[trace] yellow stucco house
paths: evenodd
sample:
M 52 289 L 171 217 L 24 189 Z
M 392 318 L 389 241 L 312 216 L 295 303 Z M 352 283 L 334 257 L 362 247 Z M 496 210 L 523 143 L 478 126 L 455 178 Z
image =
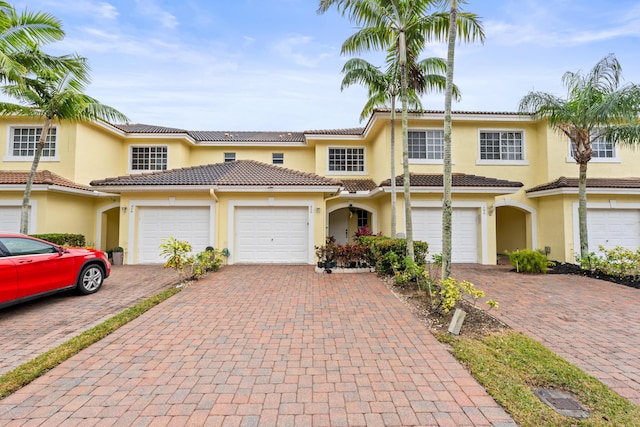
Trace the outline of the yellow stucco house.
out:
M 293 132 L 200 132 L 138 124 L 114 125 L 103 123 L 58 123 L 51 129 L 30 202 L 30 233 L 70 232 L 84 234 L 89 243 L 103 250 L 122 245 L 128 264 L 161 262 L 158 245 L 168 236 L 190 241 L 197 252 L 208 246 L 229 249 L 229 263 L 315 263 L 314 245 L 321 245 L 329 234 L 344 243 L 353 237 L 359 227 L 367 226 L 375 233 L 391 234 L 390 111 L 376 110 L 363 128 Z M 573 261 L 579 247 L 577 225 L 577 166 L 570 155 L 571 141 L 549 129 L 545 121 L 514 113 L 458 112 L 453 114 L 453 262 L 494 264 L 502 252 L 522 248 L 545 249 L 553 260 Z M 588 208 L 590 248 L 621 246 L 640 248 L 640 151 L 597 140 L 594 144 L 595 156 L 589 164 Z M 440 252 L 442 191 L 443 113 L 437 110 L 410 114 L 409 152 L 411 173 L 411 201 L 414 238 L 428 242 L 432 253 Z M 0 128 L 0 232 L 16 232 L 19 228 L 20 204 L 40 126 L 38 122 L 17 118 L 2 118 Z M 397 120 L 396 167 L 398 232 L 404 232 L 400 124 Z

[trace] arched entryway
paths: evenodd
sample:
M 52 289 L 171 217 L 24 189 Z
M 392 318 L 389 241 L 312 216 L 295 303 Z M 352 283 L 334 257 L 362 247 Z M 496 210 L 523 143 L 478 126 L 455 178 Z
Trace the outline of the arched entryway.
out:
M 104 251 L 109 250 L 119 245 L 120 213 L 120 205 L 116 203 L 105 207 L 98 212 L 96 247 Z
M 496 219 L 496 247 L 498 256 L 520 249 L 537 249 L 537 234 L 536 227 L 535 210 L 525 205 L 517 203 L 511 203 L 503 201 L 494 205 Z
M 373 233 L 377 228 L 375 211 L 363 205 L 351 203 L 349 204 L 338 205 L 329 209 L 328 214 L 328 225 L 327 236 L 335 238 L 337 244 L 346 244 L 354 241 L 357 231 L 366 227 Z

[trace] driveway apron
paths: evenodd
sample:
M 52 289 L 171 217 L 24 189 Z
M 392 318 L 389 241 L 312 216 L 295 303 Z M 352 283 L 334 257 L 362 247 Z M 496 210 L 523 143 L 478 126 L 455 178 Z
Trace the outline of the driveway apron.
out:
M 515 329 L 537 340 L 562 357 L 603 382 L 619 394 L 640 406 L 640 290 L 631 288 L 605 281 L 572 275 L 535 275 L 519 274 L 512 271 L 510 266 L 455 265 L 453 271 L 453 277 L 470 281 L 490 297 L 498 301 L 501 307 L 492 313 Z
M 434 426 L 514 426 L 513 421 L 487 393 L 410 312 L 373 274 L 317 274 L 310 266 L 230 266 L 199 281 L 0 402 L 0 425 L 81 425 L 128 426 L 161 425 L 298 426 L 417 425 Z

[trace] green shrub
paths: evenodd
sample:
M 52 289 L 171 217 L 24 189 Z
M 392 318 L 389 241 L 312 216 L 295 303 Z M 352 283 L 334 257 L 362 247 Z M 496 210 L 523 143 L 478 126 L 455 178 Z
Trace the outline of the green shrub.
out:
M 214 272 L 219 270 L 223 263 L 224 259 L 222 252 L 214 249 L 207 249 L 193 256 L 188 258 L 187 262 L 191 265 L 191 278 L 197 279 L 202 277 L 208 272 Z
M 30 236 L 48 241 L 54 244 L 62 246 L 79 247 L 86 247 L 86 241 L 85 236 L 81 234 L 59 233 L 51 233 L 47 234 L 34 234 Z
M 485 292 L 475 288 L 475 285 L 467 281 L 458 281 L 450 277 L 446 280 L 440 281 L 440 291 L 439 308 L 446 313 L 455 308 L 458 302 L 463 300 L 463 295 L 469 295 L 473 300 L 474 307 L 479 298 L 485 297 Z M 498 308 L 498 303 L 493 300 L 488 300 L 486 303 L 492 308 Z
M 534 273 L 546 273 L 549 262 L 545 254 L 539 250 L 523 249 L 507 253 L 511 263 L 516 269 L 517 272 Z
M 164 264 L 164 268 L 172 268 L 176 270 L 183 275 L 185 267 L 189 264 L 189 254 L 192 249 L 191 243 L 184 241 L 180 241 L 172 237 L 166 239 L 163 239 L 160 246 L 161 252 L 161 256 L 166 260 Z
M 588 256 L 578 259 L 580 265 L 583 270 L 598 271 L 612 276 L 625 277 L 629 276 L 636 277 L 640 277 L 640 248 L 635 251 L 619 246 L 607 250 L 604 246 L 600 245 L 599 250 L 604 254 L 599 256 L 592 252 Z
M 370 263 L 375 266 L 379 275 L 391 275 L 395 274 L 393 262 L 397 262 L 406 258 L 406 239 L 392 239 L 388 237 L 380 236 L 361 236 L 360 242 L 369 247 L 369 251 Z M 415 261 L 419 266 L 424 266 L 428 250 L 428 243 L 420 241 L 414 241 L 414 249 Z M 392 256 L 386 255 L 390 253 L 397 254 L 397 260 Z

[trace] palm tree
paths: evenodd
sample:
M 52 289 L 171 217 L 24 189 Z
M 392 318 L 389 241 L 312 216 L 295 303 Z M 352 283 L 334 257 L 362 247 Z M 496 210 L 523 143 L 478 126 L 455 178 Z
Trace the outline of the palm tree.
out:
M 128 121 L 126 116 L 113 108 L 102 104 L 97 100 L 83 93 L 84 88 L 89 81 L 88 74 L 88 68 L 85 58 L 73 57 L 68 60 L 68 71 L 62 73 L 58 70 L 45 68 L 35 70 L 36 77 L 23 79 L 22 82 L 5 85 L 2 89 L 3 93 L 19 101 L 19 104 L 0 102 L 0 115 L 15 115 L 38 118 L 43 120 L 43 125 L 26 185 L 23 200 L 21 215 L 21 233 L 27 234 L 28 230 L 28 214 L 29 204 L 33 182 L 51 125 L 57 121 L 92 121 L 96 120 L 113 121 Z
M 390 147 L 391 202 L 391 235 L 396 236 L 396 193 L 395 166 L 395 136 L 396 100 L 400 90 L 399 70 L 395 67 L 396 63 L 392 63 L 384 73 L 377 67 L 360 58 L 352 58 L 346 62 L 342 70 L 344 76 L 341 86 L 341 90 L 355 83 L 364 84 L 368 89 L 368 99 L 360 115 L 360 121 L 366 119 L 377 108 L 381 107 L 386 108 L 390 107 L 390 126 L 391 130 Z M 445 79 L 443 75 L 446 69 L 446 64 L 442 59 L 433 57 L 424 59 L 411 67 L 417 70 L 411 74 L 415 79 L 409 90 L 410 109 L 422 110 L 422 105 L 418 95 L 433 90 L 443 91 L 445 86 Z M 459 96 L 458 88 L 454 86 L 453 90 L 454 96 Z
M 18 13 L 15 8 L 3 0 L 0 0 L 0 80 L 7 81 L 17 81 L 30 72 L 29 66 L 41 58 L 38 45 L 60 40 L 65 36 L 60 21 L 52 15 L 46 13 L 25 11 Z
M 589 254 L 587 224 L 587 201 L 586 196 L 587 166 L 593 154 L 592 142 L 599 137 L 613 144 L 619 143 L 634 145 L 640 144 L 640 123 L 638 119 L 640 112 L 640 86 L 631 83 L 621 86 L 621 66 L 613 54 L 609 54 L 598 62 L 588 74 L 584 75 L 580 72 L 566 72 L 561 79 L 567 91 L 566 99 L 544 92 L 530 92 L 520 100 L 519 110 L 523 113 L 533 113 L 537 117 L 546 118 L 550 126 L 568 137 L 572 142 L 572 155 L 579 167 L 579 222 L 580 256 L 586 258 Z
M 355 54 L 370 50 L 387 50 L 398 65 L 400 72 L 400 93 L 402 108 L 403 154 L 403 172 L 405 207 L 405 226 L 407 245 L 407 256 L 411 261 L 415 259 L 413 245 L 413 232 L 411 216 L 410 181 L 408 154 L 408 64 L 410 64 L 412 54 L 419 55 L 428 41 L 446 39 L 449 26 L 449 13 L 428 13 L 429 9 L 439 3 L 439 0 L 320 0 L 318 12 L 323 14 L 334 4 L 343 15 L 348 15 L 350 20 L 361 26 L 361 29 L 349 37 L 342 45 L 342 53 Z M 462 38 L 472 40 L 478 38 L 483 39 L 484 35 L 475 15 L 466 13 L 459 14 L 458 31 Z

